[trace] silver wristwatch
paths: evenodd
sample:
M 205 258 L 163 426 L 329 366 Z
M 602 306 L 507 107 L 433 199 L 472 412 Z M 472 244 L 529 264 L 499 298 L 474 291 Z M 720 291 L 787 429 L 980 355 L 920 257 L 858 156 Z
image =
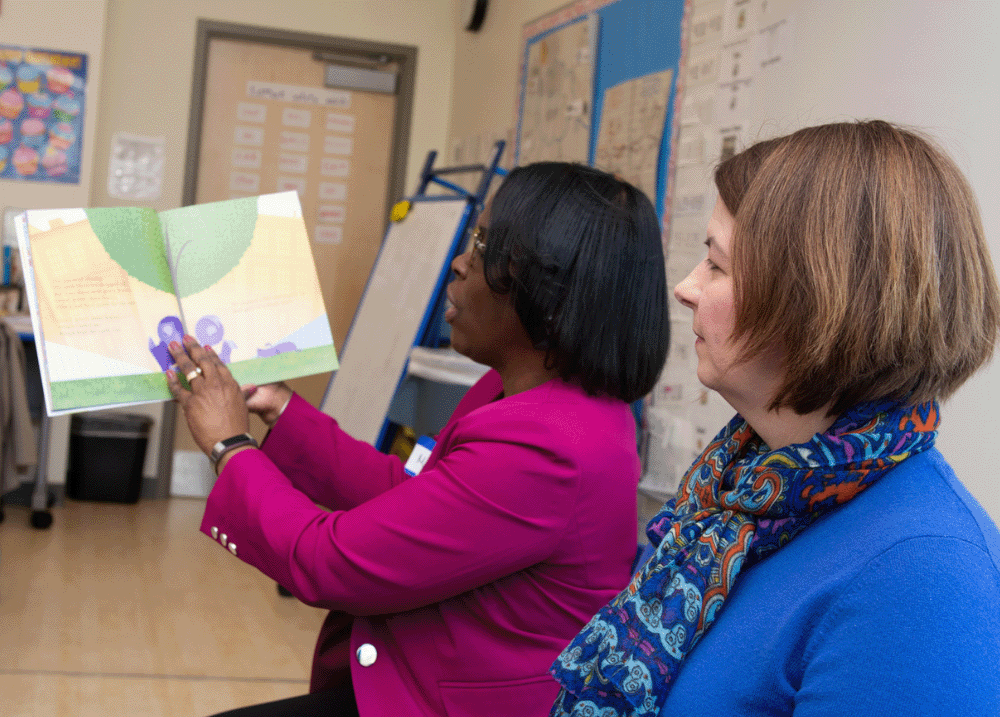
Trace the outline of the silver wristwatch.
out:
M 210 459 L 217 474 L 218 472 L 218 465 L 223 456 L 230 451 L 238 447 L 248 445 L 254 447 L 259 447 L 257 441 L 248 433 L 243 433 L 220 441 L 215 444 L 210 455 Z

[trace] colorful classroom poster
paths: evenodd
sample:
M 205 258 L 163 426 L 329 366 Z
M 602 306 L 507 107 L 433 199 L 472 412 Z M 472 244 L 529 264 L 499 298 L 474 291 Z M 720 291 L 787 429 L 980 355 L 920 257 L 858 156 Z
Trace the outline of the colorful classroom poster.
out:
M 5 46 L 0 46 L 0 179 L 79 184 L 82 150 L 83 120 L 85 113 L 87 58 L 86 54 Z

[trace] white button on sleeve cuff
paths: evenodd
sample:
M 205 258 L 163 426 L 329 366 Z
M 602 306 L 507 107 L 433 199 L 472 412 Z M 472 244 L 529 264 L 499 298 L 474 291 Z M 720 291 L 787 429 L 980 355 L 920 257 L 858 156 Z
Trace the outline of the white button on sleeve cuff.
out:
M 229 542 L 228 547 L 229 551 L 234 555 L 237 555 L 237 547 L 235 543 Z

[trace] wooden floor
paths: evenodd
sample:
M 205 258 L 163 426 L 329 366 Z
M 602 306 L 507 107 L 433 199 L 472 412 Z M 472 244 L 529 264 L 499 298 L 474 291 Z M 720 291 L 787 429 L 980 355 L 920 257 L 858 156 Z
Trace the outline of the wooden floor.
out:
M 73 716 L 198 717 L 239 706 L 306 693 L 313 644 L 324 613 L 277 594 L 275 583 L 235 558 L 197 530 L 204 503 L 203 499 L 175 498 L 125 505 L 74 502 L 53 509 L 54 523 L 47 531 L 30 528 L 28 508 L 7 505 L 5 521 L 0 526 L 0 713 L 5 717 Z

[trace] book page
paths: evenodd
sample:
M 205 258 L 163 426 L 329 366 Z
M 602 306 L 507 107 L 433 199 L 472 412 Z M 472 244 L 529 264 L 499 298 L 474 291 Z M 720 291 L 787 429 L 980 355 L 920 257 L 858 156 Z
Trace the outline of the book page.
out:
M 42 339 L 40 345 L 48 380 L 50 414 L 99 406 L 162 400 L 170 397 L 162 372 L 165 367 L 154 348 L 163 341 L 164 318 L 177 315 L 177 301 L 171 291 L 156 214 L 140 207 L 96 210 L 31 210 L 25 213 L 37 317 Z
M 187 331 L 203 345 L 210 345 L 241 383 L 262 383 L 329 371 L 337 368 L 336 353 L 297 193 L 287 192 L 212 203 L 161 212 L 160 219 L 166 239 Z

